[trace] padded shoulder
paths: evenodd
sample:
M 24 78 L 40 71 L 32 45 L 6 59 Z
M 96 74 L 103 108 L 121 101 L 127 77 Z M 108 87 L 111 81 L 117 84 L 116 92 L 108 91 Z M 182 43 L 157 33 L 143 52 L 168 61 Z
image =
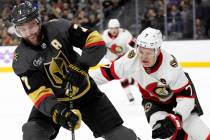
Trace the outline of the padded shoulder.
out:
M 36 51 L 32 49 L 31 49 L 28 47 L 21 41 L 21 42 L 14 52 L 14 56 L 12 65 L 14 72 L 18 75 L 20 75 L 27 72 L 28 70 L 32 68 L 31 65 L 32 65 L 33 57 L 36 53 Z

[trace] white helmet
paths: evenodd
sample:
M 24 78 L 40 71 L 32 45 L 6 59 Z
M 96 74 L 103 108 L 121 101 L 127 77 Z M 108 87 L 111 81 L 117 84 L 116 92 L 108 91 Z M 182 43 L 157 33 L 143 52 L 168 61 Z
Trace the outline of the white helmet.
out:
M 117 28 L 118 27 L 119 29 L 120 25 L 119 20 L 117 19 L 110 19 L 108 23 L 108 28 Z
M 145 29 L 138 35 L 136 42 L 137 47 L 140 46 L 140 47 L 149 48 L 157 49 L 161 47 L 162 43 L 162 35 L 160 30 L 149 27 Z

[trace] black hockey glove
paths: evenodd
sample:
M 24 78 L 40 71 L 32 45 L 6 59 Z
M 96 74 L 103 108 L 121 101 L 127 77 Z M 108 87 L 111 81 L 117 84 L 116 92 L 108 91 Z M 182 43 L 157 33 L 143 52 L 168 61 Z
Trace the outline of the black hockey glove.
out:
M 77 64 L 70 64 L 68 70 L 68 72 L 64 79 L 63 86 L 65 88 L 68 81 L 71 85 L 72 86 L 73 86 L 79 89 L 80 89 L 81 85 L 84 84 L 85 80 L 87 80 L 87 78 L 89 78 L 88 72 L 88 68 Z
M 69 110 L 69 108 L 63 103 L 59 103 L 55 105 L 51 111 L 52 118 L 54 123 L 58 124 L 65 128 L 70 130 L 74 129 L 78 129 L 80 127 L 81 123 L 81 117 L 82 119 L 80 111 L 75 109 Z
M 177 115 L 171 114 L 169 114 L 165 119 L 157 121 L 153 128 L 152 134 L 152 138 L 155 139 L 157 138 L 164 139 L 168 138 L 176 134 L 178 130 L 180 130 L 182 128 L 182 124 L 181 117 Z

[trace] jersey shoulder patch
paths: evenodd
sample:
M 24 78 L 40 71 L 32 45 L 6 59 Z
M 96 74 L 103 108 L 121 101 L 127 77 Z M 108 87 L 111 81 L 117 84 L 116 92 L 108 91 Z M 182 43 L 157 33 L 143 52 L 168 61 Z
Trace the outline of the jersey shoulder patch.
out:
M 170 65 L 175 68 L 176 67 L 178 66 L 178 63 L 176 59 L 173 55 L 171 55 L 172 59 L 170 62 Z
M 130 59 L 136 56 L 136 52 L 133 50 L 129 51 L 129 52 L 127 56 L 129 59 Z

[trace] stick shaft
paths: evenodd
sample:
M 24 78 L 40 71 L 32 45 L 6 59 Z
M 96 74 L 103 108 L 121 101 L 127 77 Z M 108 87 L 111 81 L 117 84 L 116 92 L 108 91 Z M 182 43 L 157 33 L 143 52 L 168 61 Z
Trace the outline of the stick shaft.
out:
M 66 90 L 65 94 L 68 95 L 69 95 L 69 96 L 70 102 L 69 100 L 70 110 L 74 109 L 73 108 L 73 104 L 72 97 L 72 91 L 70 82 L 67 82 L 66 86 Z M 75 136 L 74 129 L 73 127 L 71 131 L 72 135 L 72 140 L 75 140 Z

